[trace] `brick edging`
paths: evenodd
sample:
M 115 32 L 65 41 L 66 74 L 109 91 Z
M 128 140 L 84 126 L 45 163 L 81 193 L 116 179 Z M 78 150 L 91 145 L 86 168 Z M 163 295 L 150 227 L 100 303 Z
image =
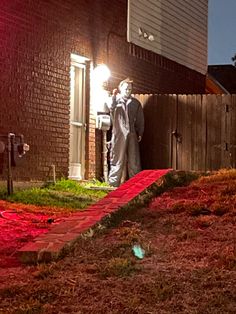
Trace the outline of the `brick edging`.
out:
M 37 237 L 31 242 L 19 249 L 17 253 L 19 259 L 22 263 L 33 264 L 43 262 L 49 262 L 57 259 L 63 256 L 69 251 L 70 251 L 81 236 L 85 237 L 93 235 L 96 230 L 112 224 L 123 218 L 125 211 L 133 209 L 142 206 L 148 202 L 156 194 L 165 191 L 166 175 L 173 171 L 170 169 L 163 169 L 161 170 L 145 170 L 141 172 L 134 177 L 127 181 L 118 188 L 96 203 L 92 205 L 85 210 L 74 214 L 58 225 L 53 227 L 48 232 Z

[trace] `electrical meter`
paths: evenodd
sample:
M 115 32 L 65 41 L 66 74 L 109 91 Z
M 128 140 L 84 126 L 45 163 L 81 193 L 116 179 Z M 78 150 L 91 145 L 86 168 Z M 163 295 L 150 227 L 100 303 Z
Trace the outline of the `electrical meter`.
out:
M 111 125 L 111 119 L 109 115 L 105 114 L 99 114 L 98 116 L 97 114 L 96 123 L 96 128 L 97 128 L 103 131 L 108 131 L 110 129 Z

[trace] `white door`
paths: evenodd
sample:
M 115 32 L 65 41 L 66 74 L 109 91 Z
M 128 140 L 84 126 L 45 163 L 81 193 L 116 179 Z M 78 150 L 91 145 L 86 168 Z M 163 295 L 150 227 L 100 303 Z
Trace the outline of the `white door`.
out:
M 79 180 L 84 179 L 85 165 L 85 134 L 86 130 L 85 99 L 85 75 L 86 71 L 85 64 L 79 63 L 72 59 L 70 77 L 71 75 L 71 87 L 70 110 L 70 146 L 69 169 L 69 178 Z

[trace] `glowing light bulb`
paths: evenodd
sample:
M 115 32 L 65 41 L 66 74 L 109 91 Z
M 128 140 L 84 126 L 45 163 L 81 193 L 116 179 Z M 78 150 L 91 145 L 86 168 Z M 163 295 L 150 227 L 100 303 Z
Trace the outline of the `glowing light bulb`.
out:
M 101 83 L 105 82 L 109 79 L 110 75 L 111 74 L 109 69 L 106 65 L 102 64 L 103 65 L 98 65 L 93 71 L 93 77 L 94 81 Z

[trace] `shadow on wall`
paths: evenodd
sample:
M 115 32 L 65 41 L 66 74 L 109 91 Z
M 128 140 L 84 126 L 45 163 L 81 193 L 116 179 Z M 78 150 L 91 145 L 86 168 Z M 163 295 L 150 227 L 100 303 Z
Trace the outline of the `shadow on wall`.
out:
M 142 102 L 145 120 L 145 128 L 143 138 L 140 144 L 140 149 L 142 165 L 142 169 L 162 169 L 171 167 L 171 155 L 172 145 L 171 138 L 172 122 L 172 118 L 168 111 L 168 106 L 165 108 L 162 103 L 162 97 L 156 97 L 151 95 L 143 102 Z

